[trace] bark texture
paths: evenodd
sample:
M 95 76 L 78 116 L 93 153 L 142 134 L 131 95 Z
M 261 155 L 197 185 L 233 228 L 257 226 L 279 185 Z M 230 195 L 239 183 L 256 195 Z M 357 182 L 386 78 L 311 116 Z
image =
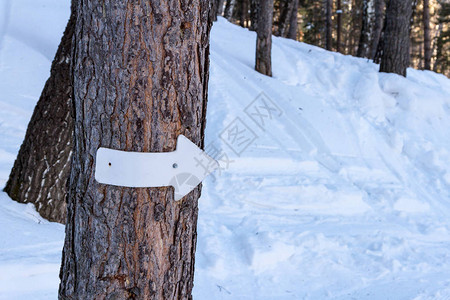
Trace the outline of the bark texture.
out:
M 325 46 L 327 50 L 332 50 L 332 9 L 333 5 L 332 4 L 332 0 L 325 0 L 325 10 L 326 14 L 325 27 L 326 30 L 325 35 Z
M 389 0 L 386 10 L 386 25 L 384 35 L 384 40 L 380 68 L 380 72 L 395 73 L 406 77 L 406 70 L 409 65 L 410 53 L 409 55 L 410 41 L 409 35 L 410 29 L 410 21 L 412 10 L 412 2 L 403 0 Z
M 430 15 L 429 4 L 429 0 L 423 0 L 423 16 L 424 38 L 424 69 L 426 70 L 430 70 L 431 68 L 431 43 L 430 22 Z
M 129 151 L 150 152 L 167 152 L 175 150 L 177 135 L 183 134 L 202 148 L 206 113 L 210 21 L 208 0 L 182 1 L 108 1 L 80 0 L 77 7 L 78 17 L 76 23 L 73 86 L 75 113 L 75 141 L 68 199 L 68 218 L 60 278 L 59 299 L 190 299 L 193 285 L 197 214 L 198 210 L 197 201 L 201 191 L 200 185 L 178 202 L 173 201 L 173 188 L 128 188 L 100 184 L 94 180 L 96 150 L 100 147 Z
M 272 76 L 271 59 L 272 32 L 273 6 L 273 0 L 260 0 L 260 9 L 258 13 L 257 42 L 256 40 L 256 57 L 255 70 L 263 74 L 268 76 Z
M 298 4 L 299 0 L 293 0 L 293 4 L 292 13 L 290 17 L 289 26 L 289 30 L 287 36 L 290 39 L 296 40 L 297 39 L 298 23 Z
M 27 128 L 26 135 L 10 174 L 9 179 L 4 190 L 12 199 L 22 203 L 33 203 L 41 216 L 51 221 L 65 223 L 66 217 L 66 198 L 67 186 L 70 170 L 70 165 L 73 142 L 73 118 L 71 113 L 72 101 L 71 55 L 72 47 L 72 40 L 75 24 L 75 12 L 72 8 L 72 13 L 57 51 L 51 67 L 50 76 L 45 85 Z

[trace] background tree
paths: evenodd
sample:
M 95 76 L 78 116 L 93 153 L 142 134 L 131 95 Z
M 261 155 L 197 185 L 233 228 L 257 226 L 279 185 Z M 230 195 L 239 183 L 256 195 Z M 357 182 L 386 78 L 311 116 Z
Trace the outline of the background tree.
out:
M 224 12 L 224 16 L 227 20 L 231 21 L 232 17 L 233 17 L 233 13 L 235 6 L 236 0 L 227 0 Z
M 73 119 L 71 113 L 72 102 L 71 83 L 72 38 L 76 19 L 73 0 L 71 15 L 51 67 L 50 76 L 45 85 L 27 128 L 26 134 L 4 190 L 11 198 L 22 203 L 33 203 L 41 216 L 49 220 L 64 223 L 66 219 L 66 202 L 67 182 L 69 177 L 71 156 L 73 144 Z
M 371 42 L 370 51 L 370 57 L 371 59 L 375 59 L 376 52 L 380 41 L 384 22 L 384 20 L 385 0 L 374 0 L 374 22 Z
M 409 37 L 410 21 L 412 10 L 412 5 L 411 1 L 397 0 L 389 0 L 386 10 L 386 25 L 384 35 L 384 45 L 380 67 L 380 72 L 384 72 L 395 73 L 406 77 L 406 70 L 409 65 L 409 49 L 410 42 Z
M 256 31 L 258 26 L 258 17 L 260 9 L 259 1 L 257 0 L 249 0 L 250 2 L 250 24 L 251 22 L 249 29 L 252 31 Z
M 292 14 L 291 14 L 289 22 L 289 30 L 287 36 L 289 38 L 295 40 L 297 39 L 298 23 L 298 4 L 299 0 L 293 0 Z
M 218 16 L 222 16 L 223 14 L 223 10 L 224 0 L 214 0 L 212 1 L 211 14 L 214 22 L 215 21 L 216 21 Z
M 332 0 L 325 0 L 325 4 L 326 8 L 325 7 L 326 15 L 326 22 L 325 20 L 326 25 L 326 29 L 325 40 L 326 38 L 325 48 L 328 50 L 332 50 L 332 8 L 333 10 Z
M 423 14 L 424 46 L 424 69 L 426 70 L 430 70 L 431 68 L 431 43 L 430 22 L 430 15 L 429 4 L 429 0 L 423 0 Z
M 249 8 L 248 9 L 249 4 L 249 0 L 239 0 L 239 22 L 240 26 L 245 27 L 247 27 L 248 16 L 248 12 Z
M 289 26 L 292 14 L 294 13 L 294 4 L 297 0 L 285 0 L 280 2 L 280 14 L 278 22 L 278 28 L 277 32 L 276 32 L 278 36 L 286 37 L 289 29 Z
M 357 52 L 356 56 L 361 57 L 369 57 L 370 51 L 371 38 L 373 37 L 373 27 L 375 23 L 374 18 L 375 13 L 374 10 L 374 0 L 363 0 L 362 19 L 362 23 L 359 43 Z
M 165 152 L 175 150 L 177 135 L 182 134 L 203 148 L 207 94 L 209 33 L 209 1 L 197 0 L 187 3 L 169 0 L 157 2 L 106 2 L 86 0 L 77 5 L 77 17 L 74 37 L 75 47 L 73 87 L 75 115 L 75 139 L 68 200 L 68 217 L 62 262 L 59 299 L 190 299 L 193 285 L 197 213 L 197 203 L 201 188 L 197 187 L 179 202 L 173 201 L 173 188 L 128 188 L 100 184 L 94 180 L 96 150 L 100 147 L 143 152 Z
M 342 23 L 342 5 L 341 0 L 337 0 L 337 8 L 336 12 L 337 16 L 337 31 L 336 38 L 337 36 L 336 45 L 336 51 L 339 52 L 341 51 L 341 41 Z
M 256 48 L 256 55 L 255 70 L 263 74 L 268 76 L 272 76 L 271 57 L 272 33 L 273 6 L 273 0 L 261 0 L 258 15 L 258 20 Z
M 432 70 L 446 74 L 450 76 L 449 72 L 450 70 L 450 1 L 441 1 L 440 4 L 438 23 L 439 23 L 439 29 L 437 34 L 436 45 L 436 60 Z
M 331 50 L 333 49 L 344 54 L 369 58 L 380 64 L 384 44 L 385 4 L 386 0 L 350 0 L 346 1 L 336 0 L 336 22 L 334 21 L 332 8 L 333 0 L 274 0 L 274 5 L 272 25 L 273 34 L 294 39 Z M 449 3 L 448 0 L 411 0 L 412 6 L 410 33 L 411 42 L 410 47 L 410 67 L 421 69 L 425 67 L 426 61 L 430 61 L 431 66 L 450 77 L 450 70 L 446 68 L 440 68 L 436 61 L 447 61 L 450 56 L 450 51 L 438 51 L 438 38 L 442 30 L 446 30 L 448 26 L 446 22 L 440 23 L 437 12 L 442 10 L 440 8 Z M 257 24 L 257 14 L 260 3 L 256 0 L 235 0 L 236 4 L 229 20 L 256 32 Z M 429 39 L 425 33 L 424 18 L 426 1 L 429 5 Z M 430 45 L 429 51 L 425 49 L 425 45 Z M 299 5 L 295 9 L 294 5 Z

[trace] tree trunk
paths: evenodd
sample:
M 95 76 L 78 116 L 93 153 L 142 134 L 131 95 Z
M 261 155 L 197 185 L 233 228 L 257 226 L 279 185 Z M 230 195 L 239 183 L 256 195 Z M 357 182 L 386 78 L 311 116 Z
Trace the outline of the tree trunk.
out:
M 207 94 L 209 42 L 209 1 L 195 0 L 188 3 L 168 0 L 157 2 L 105 1 L 83 0 L 77 7 L 78 16 L 75 29 L 75 48 L 73 84 L 75 115 L 75 141 L 68 197 L 68 217 L 61 269 L 59 299 L 191 299 L 194 271 L 194 260 L 196 241 L 197 205 L 201 190 L 200 185 L 180 201 L 175 202 L 173 188 L 130 188 L 99 184 L 94 180 L 96 151 L 100 147 L 142 152 L 167 152 L 175 150 L 177 135 L 182 134 L 203 148 Z
M 279 19 L 278 25 L 277 36 L 285 37 L 287 36 L 287 32 L 288 26 L 290 22 L 291 16 L 293 12 L 294 2 L 297 0 L 284 0 L 283 3 Z
M 342 13 L 341 0 L 337 0 L 337 38 L 336 47 L 336 51 L 339 52 L 341 51 L 341 41 L 342 23 Z
M 224 1 L 226 0 L 218 0 L 218 7 L 217 12 L 218 16 L 222 16 L 224 11 Z
M 50 76 L 45 85 L 27 128 L 26 135 L 13 167 L 8 181 L 4 190 L 12 199 L 22 203 L 33 203 L 41 216 L 51 221 L 65 223 L 66 217 L 66 198 L 67 186 L 70 170 L 70 166 L 73 143 L 73 118 L 71 113 L 72 101 L 71 84 L 72 76 L 70 67 L 71 63 L 72 39 L 75 23 L 75 13 L 72 9 L 72 13 L 57 51 L 50 70 Z
M 224 15 L 224 16 L 227 20 L 231 21 L 231 20 L 233 16 L 234 8 L 236 0 L 228 0 L 226 4 Z
M 258 15 L 257 42 L 256 40 L 256 57 L 255 70 L 263 74 L 268 76 L 272 76 L 271 61 L 272 29 L 273 7 L 273 0 L 260 0 L 260 9 Z
M 217 21 L 217 17 L 220 15 L 222 15 L 223 9 L 223 1 L 225 0 L 212 0 L 211 13 L 212 19 L 213 21 Z
M 250 2 L 250 21 L 251 23 L 249 29 L 252 31 L 256 31 L 258 27 L 258 17 L 260 9 L 259 1 L 257 0 L 249 0 Z
M 325 12 L 326 10 L 326 32 L 325 36 L 326 40 L 325 45 L 327 50 L 332 50 L 332 0 L 325 0 L 326 7 Z
M 298 1 L 300 0 L 293 0 L 293 5 L 292 12 L 290 17 L 289 26 L 289 30 L 287 36 L 290 39 L 296 40 L 297 39 L 298 21 Z
M 360 38 L 357 53 L 357 57 L 369 57 L 369 51 L 370 41 L 372 37 L 373 21 L 374 14 L 373 11 L 373 0 L 364 0 L 363 3 L 362 18 L 362 22 Z
M 384 45 L 380 67 L 380 72 L 395 73 L 406 77 L 406 71 L 409 64 L 409 55 L 410 42 L 409 35 L 410 21 L 412 10 L 412 5 L 411 1 L 399 0 L 389 0 L 386 11 L 386 26 L 384 36 Z
M 430 22 L 429 0 L 423 0 L 423 15 L 424 37 L 424 69 L 426 70 L 430 70 L 431 68 L 431 43 Z
M 351 19 L 349 23 L 350 25 L 348 37 L 346 40 L 346 44 L 348 45 L 348 50 L 347 54 L 354 56 L 355 56 L 357 51 L 359 39 L 359 37 L 358 33 L 359 33 L 361 28 L 356 24 L 362 24 L 362 15 L 361 11 L 356 8 L 360 6 L 358 4 L 361 2 L 356 0 L 351 0 Z
M 375 60 L 375 56 L 377 51 L 378 44 L 379 44 L 382 32 L 384 20 L 384 16 L 385 0 L 375 0 L 374 3 L 374 12 L 375 10 L 374 23 L 371 43 L 370 50 L 370 58 Z
M 240 0 L 240 9 L 239 20 L 240 26 L 245 27 L 246 27 L 246 24 L 248 12 L 248 1 L 250 0 Z

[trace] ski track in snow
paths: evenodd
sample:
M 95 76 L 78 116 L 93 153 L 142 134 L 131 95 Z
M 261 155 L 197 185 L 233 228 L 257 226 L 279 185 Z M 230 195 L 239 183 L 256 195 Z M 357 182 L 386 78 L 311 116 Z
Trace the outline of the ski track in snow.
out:
M 255 34 L 219 19 L 212 29 L 208 114 L 205 143 L 211 155 L 220 153 L 221 171 L 206 179 L 199 205 L 198 234 L 194 294 L 196 299 L 450 299 L 450 294 L 450 202 L 450 80 L 439 74 L 408 69 L 408 78 L 377 72 L 378 66 L 366 60 L 329 52 L 317 47 L 273 37 L 273 79 L 253 71 Z M 68 18 L 69 6 L 53 0 L 40 1 L 22 0 L 11 4 L 9 20 L 0 20 L 0 89 L 0 187 L 5 184 L 26 129 L 27 123 L 48 74 L 51 59 Z M 30 205 L 17 204 L 0 193 L 0 299 L 56 299 L 60 258 L 64 235 L 64 226 L 42 220 Z M 250 130 L 253 141 L 237 155 L 230 147 L 229 129 L 238 123 Z M 263 92 L 266 103 L 274 104 L 272 111 L 265 110 L 256 99 Z M 251 115 L 255 106 L 266 116 Z

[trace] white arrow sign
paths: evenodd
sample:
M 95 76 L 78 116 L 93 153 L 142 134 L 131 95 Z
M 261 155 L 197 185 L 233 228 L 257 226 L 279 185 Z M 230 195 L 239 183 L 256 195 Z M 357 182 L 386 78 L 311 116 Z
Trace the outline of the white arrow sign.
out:
M 206 176 L 219 167 L 218 162 L 213 159 L 183 135 L 179 135 L 177 141 L 177 147 L 175 151 L 171 152 L 146 153 L 142 152 L 131 152 L 116 150 L 105 148 L 99 148 L 96 155 L 95 178 L 99 183 L 129 187 L 154 187 L 173 186 L 175 190 L 174 199 L 179 200 L 195 188 Z

